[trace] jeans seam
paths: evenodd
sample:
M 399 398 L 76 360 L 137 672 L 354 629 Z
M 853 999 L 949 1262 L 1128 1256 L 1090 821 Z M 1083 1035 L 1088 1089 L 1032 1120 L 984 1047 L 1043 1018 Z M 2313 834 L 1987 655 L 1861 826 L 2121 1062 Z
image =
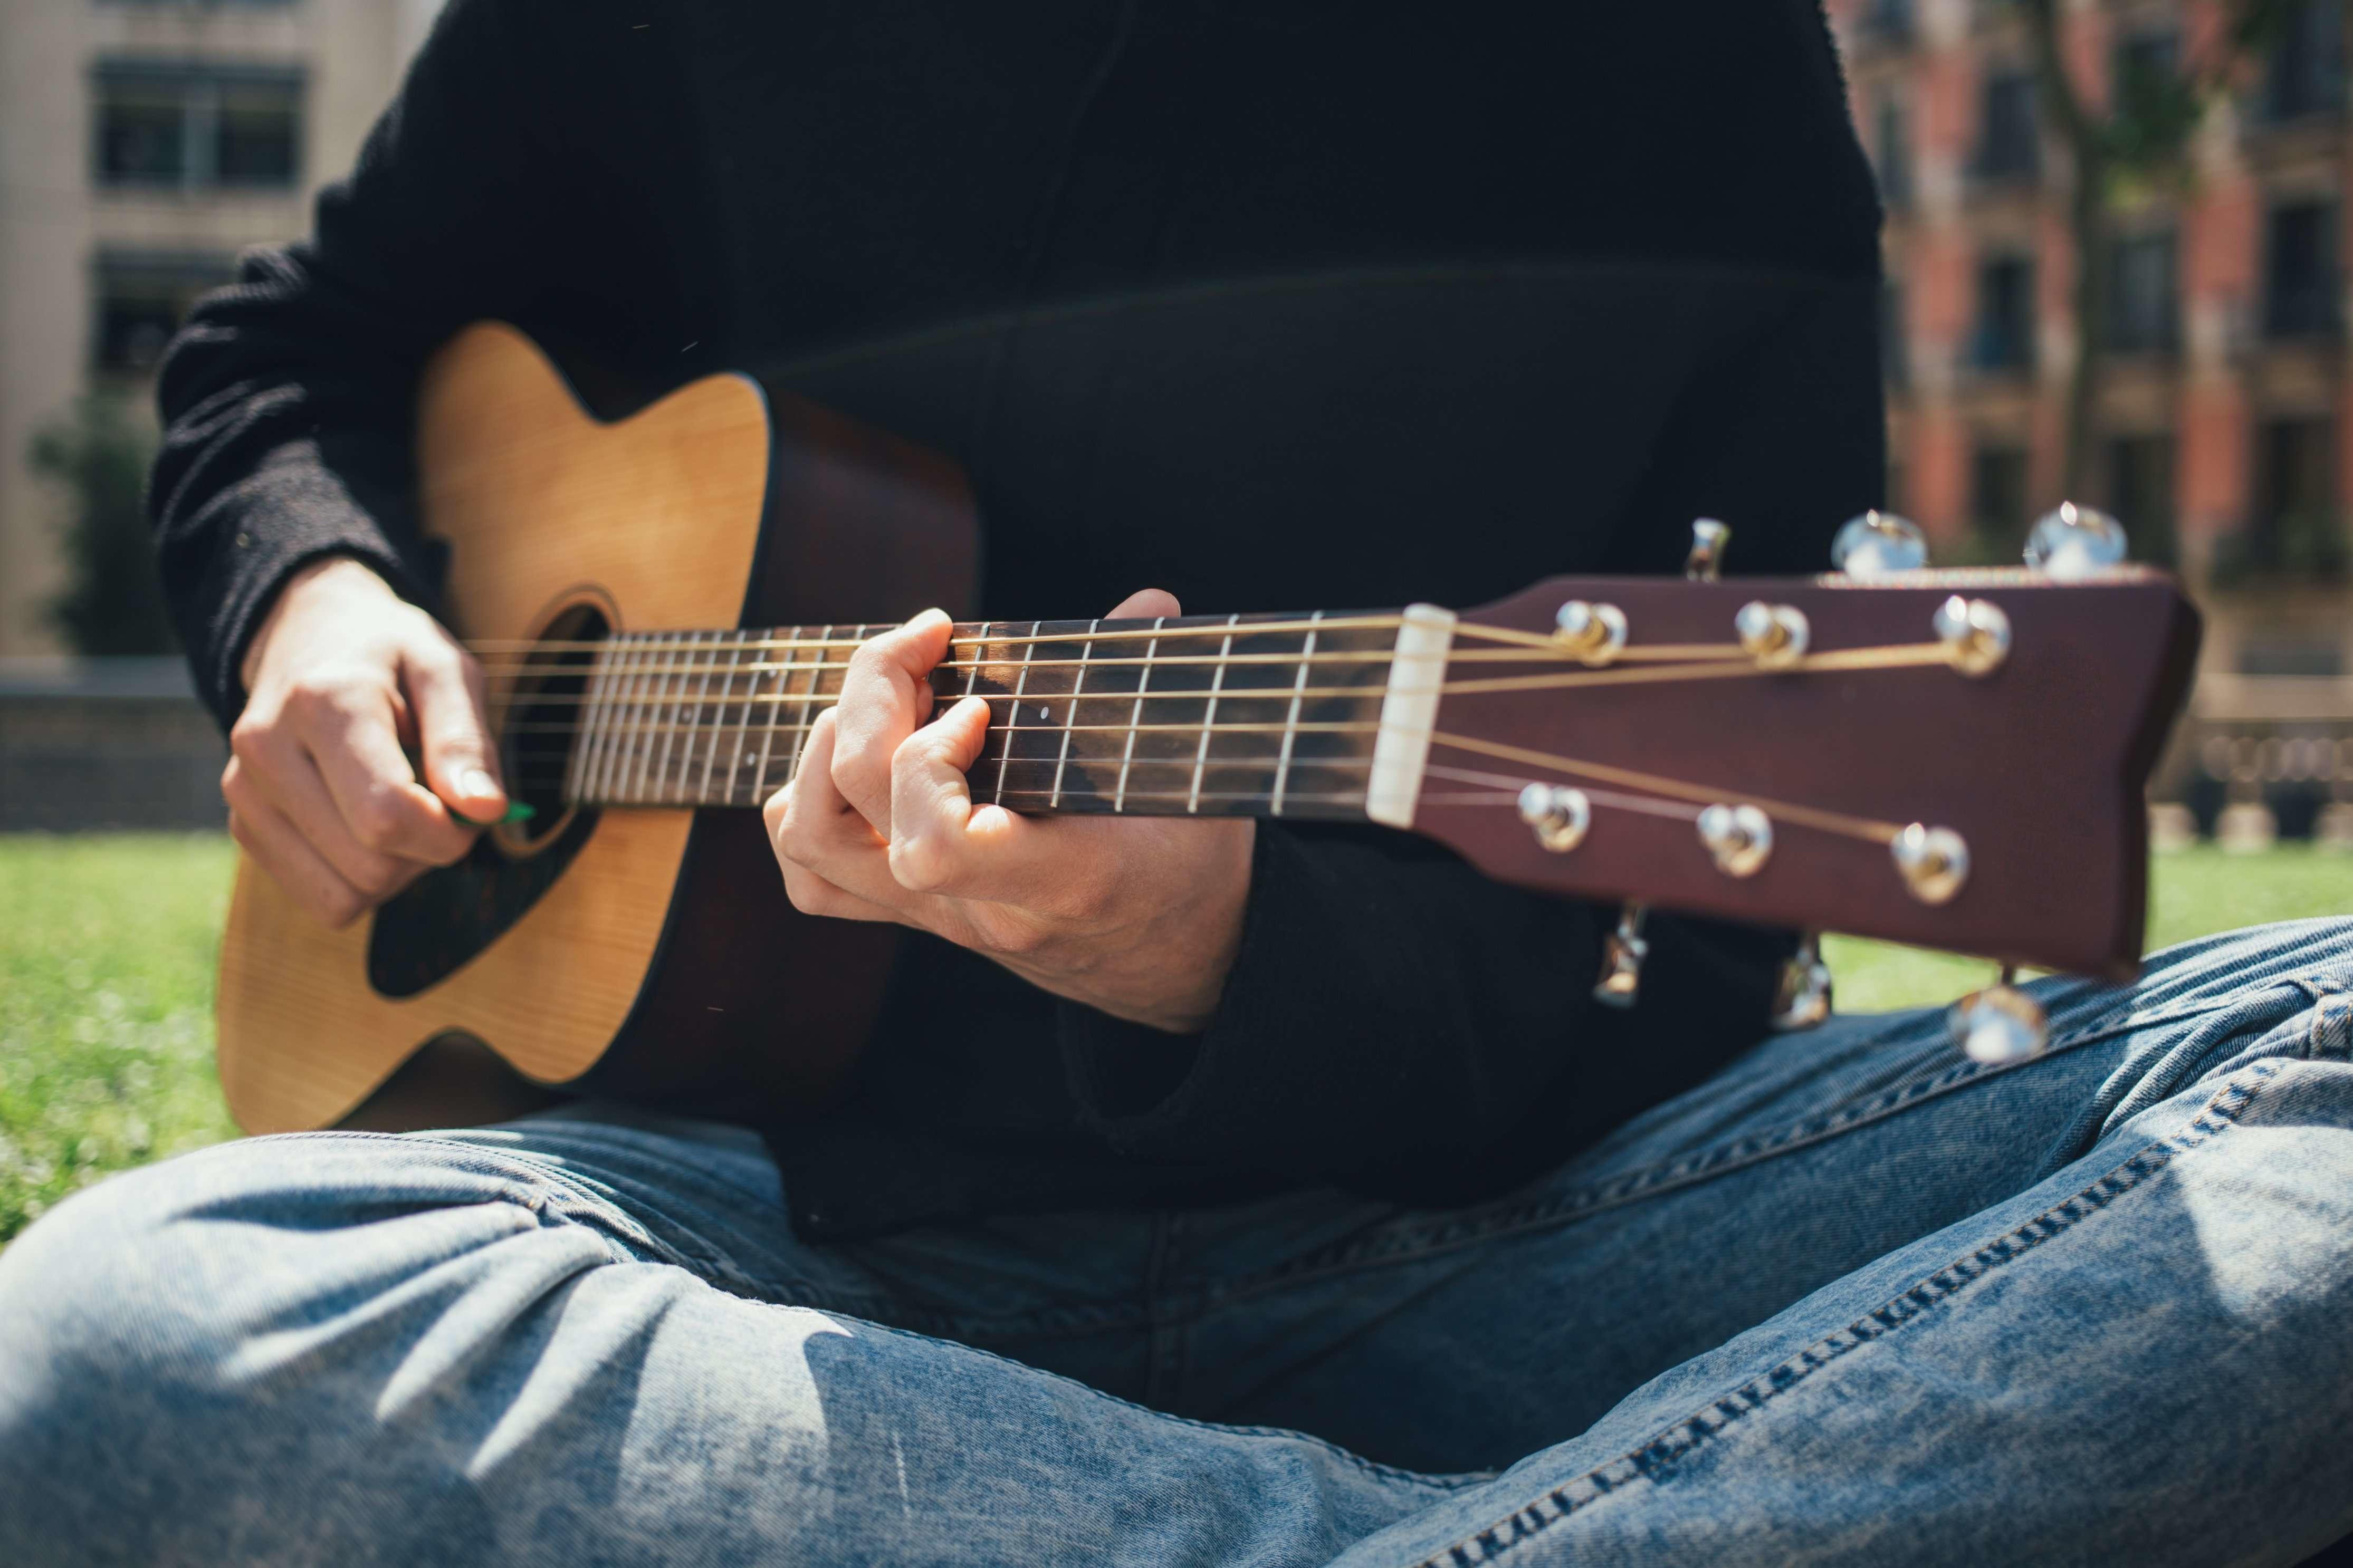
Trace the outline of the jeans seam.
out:
M 1679 1191 L 1768 1159 L 1798 1152 L 1986 1077 L 2029 1068 L 2033 1062 L 2123 1032 L 2221 1010 L 2237 998 L 2224 997 L 2142 1013 L 2128 1007 L 2111 1008 L 2059 1034 L 2038 1058 L 1989 1066 L 1963 1059 L 1940 1073 L 1892 1089 L 1867 1100 L 1620 1174 L 1610 1180 L 1531 1200 L 1506 1200 L 1426 1223 L 1408 1236 L 1339 1243 L 1334 1249 L 1206 1288 L 1202 1297 L 1209 1307 L 1222 1307 L 1260 1293 L 1362 1268 L 1413 1262 L 1503 1237 L 1568 1224 L 1635 1202 Z M 2315 983 L 2309 974 L 2277 976 L 2274 986 Z
M 862 1325 L 881 1333 L 940 1342 L 1020 1372 L 1027 1376 L 1047 1378 L 1097 1400 L 1162 1421 L 1212 1434 L 1282 1439 L 1304 1444 L 1376 1479 L 1413 1485 L 1435 1491 L 1451 1492 L 1494 1479 L 1494 1471 L 1431 1474 L 1381 1463 L 1364 1457 L 1311 1433 L 1274 1426 L 1221 1424 L 1177 1415 L 1125 1399 L 1072 1377 L 1023 1363 L 979 1346 L 891 1323 L 859 1319 Z M 795 1303 L 770 1302 L 783 1310 L 825 1310 Z
M 2249 1067 L 2243 1081 L 2225 1082 L 2181 1130 L 2151 1142 L 2069 1197 L 1945 1265 L 1850 1323 L 1717 1397 L 1611 1460 L 1550 1488 L 1527 1504 L 1421 1561 L 1417 1568 L 1466 1568 L 1494 1562 L 1550 1526 L 1598 1500 L 1639 1480 L 1662 1485 L 1683 1457 L 1826 1366 L 1918 1321 L 2004 1265 L 2067 1232 L 2170 1165 L 2176 1158 L 2210 1142 L 2238 1123 L 2248 1106 L 2281 1068 L 2268 1060 Z

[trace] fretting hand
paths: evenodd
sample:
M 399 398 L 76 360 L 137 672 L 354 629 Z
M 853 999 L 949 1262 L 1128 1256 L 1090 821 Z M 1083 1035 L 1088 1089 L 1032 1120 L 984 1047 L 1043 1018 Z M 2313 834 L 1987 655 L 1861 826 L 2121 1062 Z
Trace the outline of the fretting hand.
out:
M 838 705 L 817 719 L 794 780 L 766 801 L 764 816 L 793 904 L 806 913 L 907 924 L 982 953 L 1046 990 L 1126 1019 L 1177 1033 L 1197 1031 L 1210 1020 L 1239 943 L 1255 834 L 1251 820 L 1081 816 L 1030 818 L 972 798 L 965 773 L 983 749 L 988 704 L 968 697 L 936 713 L 927 676 L 948 653 L 950 619 L 930 610 L 900 627 L 865 642 L 852 657 Z M 1130 596 L 1105 618 L 1174 616 L 1182 612 L 1171 595 L 1149 589 Z

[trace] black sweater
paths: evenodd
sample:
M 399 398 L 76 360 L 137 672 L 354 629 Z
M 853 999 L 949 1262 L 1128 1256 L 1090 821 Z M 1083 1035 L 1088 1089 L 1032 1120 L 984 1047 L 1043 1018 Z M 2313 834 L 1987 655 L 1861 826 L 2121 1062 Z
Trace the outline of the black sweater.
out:
M 201 303 L 164 368 L 166 438 L 152 495 L 164 572 L 203 690 L 225 723 L 237 711 L 242 647 L 288 572 L 322 552 L 355 555 L 427 606 L 436 583 L 410 500 L 410 402 L 422 357 L 461 323 L 494 316 L 648 387 L 741 366 L 955 457 L 975 478 L 987 529 L 980 615 L 997 619 L 1094 616 L 1137 586 L 1166 586 L 1194 613 L 1440 603 L 1469 607 L 1553 572 L 1674 572 L 1694 514 L 1732 521 L 1734 572 L 1816 570 L 1836 523 L 1879 496 L 1876 208 L 1819 12 L 1806 0 L 1495 8 L 1275 0 L 454 0 L 349 180 L 322 196 L 313 238 L 247 257 L 238 284 Z M 1588 1001 L 1605 910 L 1495 887 L 1426 842 L 1380 830 L 1262 825 L 1242 948 L 1210 1028 L 1176 1040 L 1052 999 L 971 954 L 913 936 L 849 1104 L 821 1124 L 771 1131 L 803 1234 L 835 1237 L 1004 1209 L 1207 1199 L 1314 1181 L 1433 1203 L 1501 1190 L 1704 1074 L 1757 1035 L 1780 936 L 1659 920 L 1644 1001 L 1621 1016 Z

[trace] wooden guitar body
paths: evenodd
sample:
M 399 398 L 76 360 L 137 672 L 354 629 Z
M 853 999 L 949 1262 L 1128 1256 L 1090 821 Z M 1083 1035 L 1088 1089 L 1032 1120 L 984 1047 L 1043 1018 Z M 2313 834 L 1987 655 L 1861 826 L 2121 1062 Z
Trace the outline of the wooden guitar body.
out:
M 223 947 L 218 1005 L 220 1073 L 233 1115 L 252 1133 L 339 1123 L 396 1129 L 532 1106 L 552 1089 L 595 1089 L 688 1109 L 822 1103 L 864 1042 L 895 945 L 889 928 L 806 919 L 789 906 L 754 812 L 581 807 L 484 835 L 467 862 L 429 877 L 375 915 L 338 932 L 317 925 L 250 862 L 241 863 Z M 449 549 L 443 610 L 462 638 L 543 638 L 586 616 L 617 631 L 846 620 L 895 622 L 931 604 L 959 610 L 971 595 L 977 536 L 968 489 L 952 463 L 737 375 L 704 378 L 612 425 L 590 416 L 554 368 L 521 332 L 492 324 L 462 333 L 429 366 L 421 394 L 417 449 L 424 525 Z

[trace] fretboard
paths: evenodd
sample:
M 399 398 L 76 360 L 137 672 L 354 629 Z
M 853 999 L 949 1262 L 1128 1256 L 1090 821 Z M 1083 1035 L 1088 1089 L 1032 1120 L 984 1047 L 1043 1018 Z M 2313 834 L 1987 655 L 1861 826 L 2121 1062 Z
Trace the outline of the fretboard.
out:
M 1366 815 L 1401 629 L 1414 624 L 1396 613 L 1314 613 L 1142 620 L 960 623 L 931 683 L 939 705 L 978 695 L 991 707 L 987 744 L 968 773 L 973 798 L 1025 812 L 1361 817 Z M 507 728 L 517 737 L 520 794 L 595 805 L 756 806 L 796 774 L 816 719 L 839 698 L 851 652 L 879 626 L 631 633 L 514 666 Z

